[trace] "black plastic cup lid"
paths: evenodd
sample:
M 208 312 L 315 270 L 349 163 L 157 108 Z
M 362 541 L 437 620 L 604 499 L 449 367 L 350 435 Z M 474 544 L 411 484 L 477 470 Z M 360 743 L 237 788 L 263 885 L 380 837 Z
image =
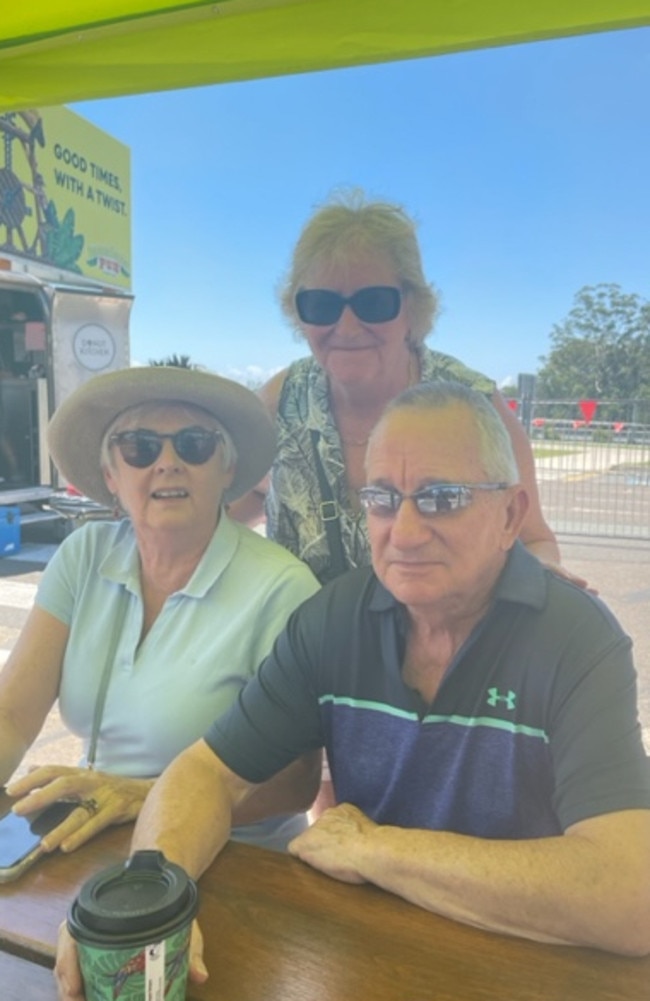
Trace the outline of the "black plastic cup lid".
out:
M 123 940 L 152 932 L 162 939 L 173 928 L 190 921 L 195 915 L 198 908 L 198 894 L 196 884 L 181 867 L 167 861 L 160 851 L 137 851 L 125 862 L 102 871 L 85 882 L 71 908 L 68 923 L 73 937 L 89 940 L 108 937 Z

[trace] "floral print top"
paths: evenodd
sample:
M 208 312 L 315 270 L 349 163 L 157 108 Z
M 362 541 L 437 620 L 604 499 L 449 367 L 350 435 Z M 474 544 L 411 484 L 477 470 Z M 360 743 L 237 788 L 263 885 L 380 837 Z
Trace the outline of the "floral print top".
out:
M 321 512 L 322 497 L 314 457 L 314 437 L 322 466 L 340 516 L 333 523 L 339 529 L 343 549 L 349 569 L 370 564 L 370 552 L 364 514 L 353 509 L 350 503 L 340 436 L 330 409 L 328 378 L 323 370 L 312 357 L 299 360 L 289 367 L 280 397 L 276 422 L 278 449 L 271 471 L 266 503 L 267 535 L 307 563 L 317 578 L 323 582 L 336 575 L 336 568 L 332 567 L 325 524 Z M 421 381 L 445 379 L 461 382 L 489 395 L 495 391 L 495 382 L 463 365 L 453 357 L 422 347 L 419 352 Z

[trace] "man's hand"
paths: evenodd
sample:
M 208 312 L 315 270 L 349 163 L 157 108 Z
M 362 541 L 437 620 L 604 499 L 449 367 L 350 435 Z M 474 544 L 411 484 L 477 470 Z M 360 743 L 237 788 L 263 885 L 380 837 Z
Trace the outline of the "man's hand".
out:
M 59 1001 L 84 1001 L 85 997 L 80 967 L 78 959 L 76 943 L 68 931 L 65 921 L 59 927 L 54 974 L 57 984 Z
M 55 966 L 54 973 L 57 983 L 59 1001 L 85 1001 L 85 996 L 76 943 L 68 931 L 64 921 L 59 928 Z M 189 979 L 197 984 L 207 981 L 208 973 L 203 961 L 203 937 L 197 922 L 193 921 L 189 949 Z
M 192 929 L 189 947 L 189 979 L 194 982 L 199 984 L 205 982 L 208 977 L 208 972 L 203 960 L 203 953 L 204 943 L 203 936 L 197 921 L 195 920 L 192 925 Z
M 313 825 L 292 840 L 288 846 L 288 850 L 291 854 L 332 877 L 348 883 L 362 883 L 366 881 L 358 872 L 355 860 L 362 852 L 366 840 L 378 826 L 363 814 L 357 807 L 345 803 L 326 810 Z

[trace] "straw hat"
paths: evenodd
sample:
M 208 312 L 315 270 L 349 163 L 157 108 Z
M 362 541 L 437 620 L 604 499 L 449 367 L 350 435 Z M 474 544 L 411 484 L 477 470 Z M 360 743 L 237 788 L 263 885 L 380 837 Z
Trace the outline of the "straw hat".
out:
M 53 461 L 68 482 L 87 496 L 108 506 L 112 505 L 112 498 L 104 480 L 100 465 L 101 444 L 106 430 L 116 417 L 126 409 L 149 402 L 176 403 L 201 407 L 212 414 L 231 436 L 237 450 L 236 474 L 225 498 L 230 502 L 245 493 L 261 480 L 270 467 L 275 455 L 276 441 L 273 423 L 265 407 L 256 395 L 236 382 L 206 372 L 176 367 L 152 366 L 123 369 L 93 377 L 78 388 L 57 408 L 48 426 L 48 445 Z

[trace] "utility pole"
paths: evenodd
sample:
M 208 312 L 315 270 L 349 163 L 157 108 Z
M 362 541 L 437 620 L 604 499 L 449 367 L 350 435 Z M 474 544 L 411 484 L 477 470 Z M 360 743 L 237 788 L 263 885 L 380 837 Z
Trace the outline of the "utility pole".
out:
M 521 405 L 520 416 L 521 421 L 528 435 L 530 435 L 531 430 L 532 412 L 532 406 L 535 395 L 536 377 L 534 374 L 519 374 L 518 379 L 518 391 Z

